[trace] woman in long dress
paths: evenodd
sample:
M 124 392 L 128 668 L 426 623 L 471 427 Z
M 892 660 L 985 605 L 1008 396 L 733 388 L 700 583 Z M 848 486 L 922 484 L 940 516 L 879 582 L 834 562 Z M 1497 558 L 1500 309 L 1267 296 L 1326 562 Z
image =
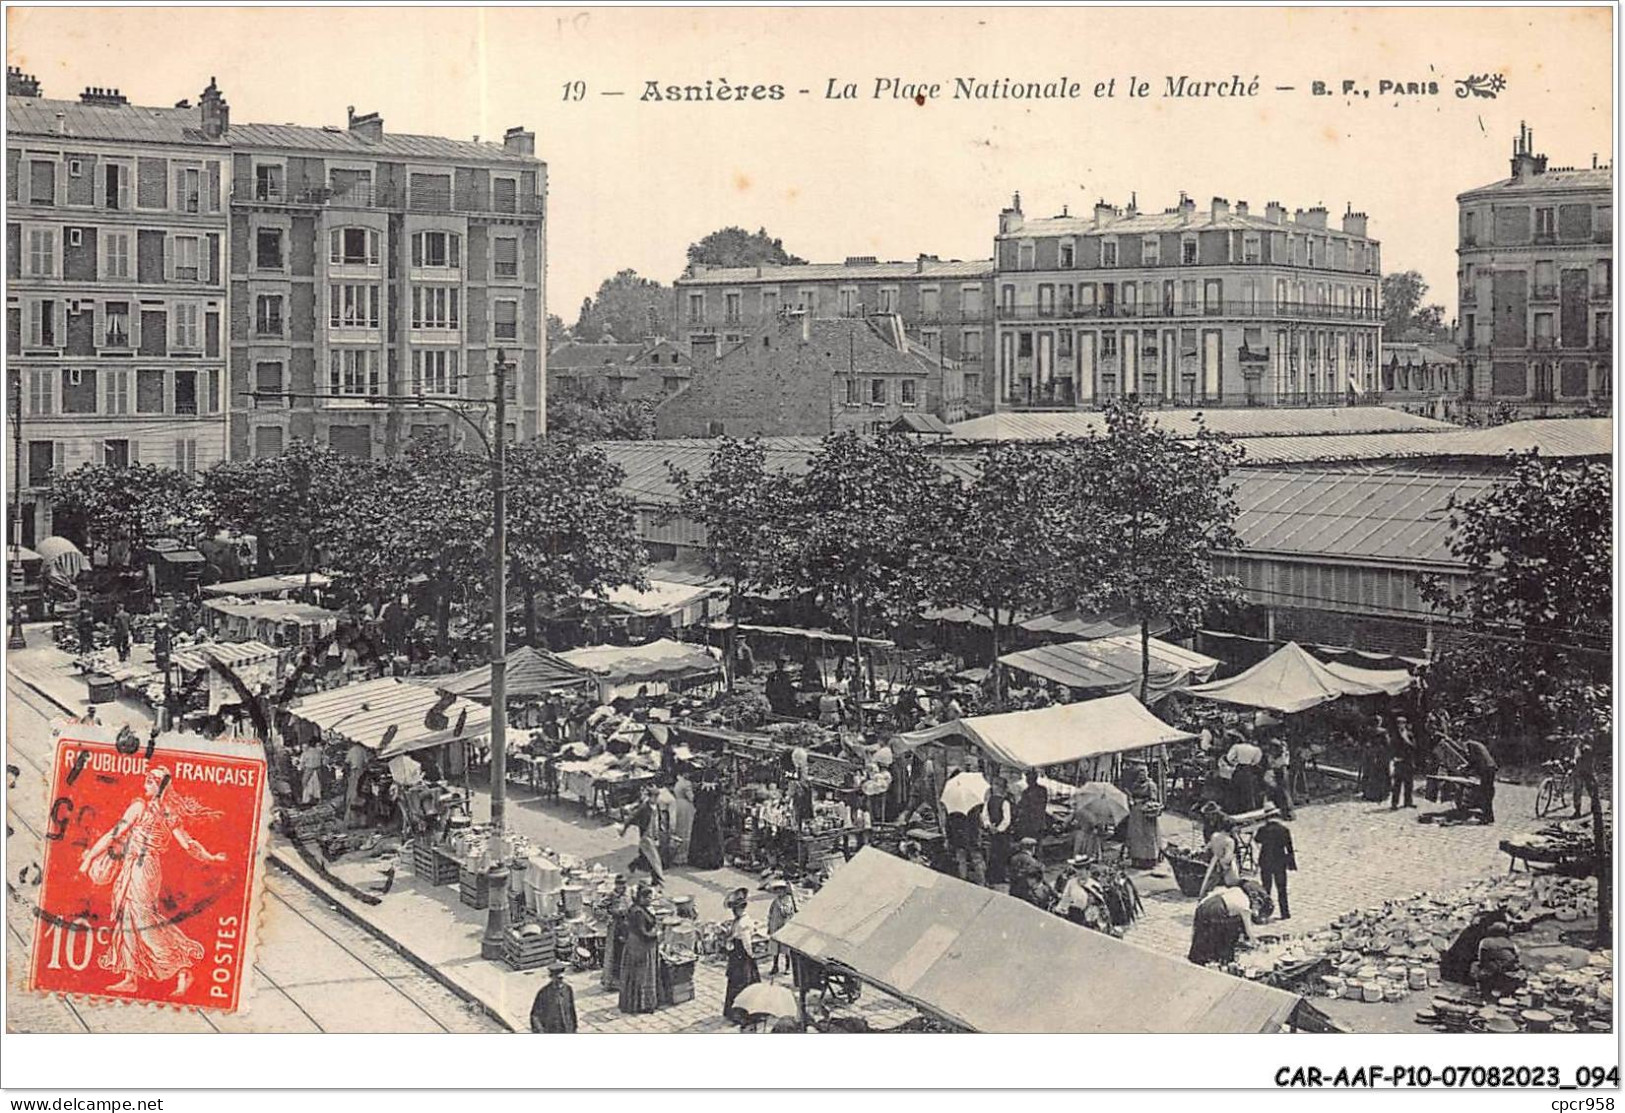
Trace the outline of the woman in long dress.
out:
M 625 878 L 617 875 L 615 889 L 609 901 L 604 955 L 601 973 L 601 986 L 606 989 L 619 989 L 621 984 L 621 973 L 625 943 L 627 919 L 630 903 L 625 887 Z
M 672 837 L 673 845 L 672 864 L 680 865 L 688 863 L 690 845 L 694 830 L 696 810 L 694 800 L 694 786 L 686 775 L 679 774 L 672 790 L 674 801 L 672 808 Z
M 695 790 L 695 813 L 692 829 L 692 839 L 688 856 L 689 864 L 698 869 L 708 870 L 720 868 L 723 864 L 724 852 L 723 841 L 722 789 L 715 780 L 708 779 L 700 781 Z
M 112 992 L 134 992 L 139 980 L 156 981 L 176 980 L 173 996 L 184 995 L 192 983 L 191 967 L 204 958 L 204 946 L 187 935 L 163 908 L 162 856 L 173 841 L 199 862 L 222 863 L 227 855 L 211 853 L 187 831 L 184 825 L 189 820 L 218 818 L 222 814 L 170 789 L 173 776 L 165 766 L 153 766 L 143 782 L 144 798 L 132 801 L 121 818 L 82 855 L 78 868 L 97 885 L 112 883 L 110 948 L 99 960 L 99 967 L 122 975 L 108 990 Z
M 735 1009 L 734 1001 L 744 988 L 761 980 L 759 968 L 750 950 L 751 941 L 758 932 L 757 925 L 745 915 L 748 899 L 746 889 L 735 889 L 725 903 L 734 916 L 729 935 L 725 994 L 722 1012 L 724 1017 L 742 1026 L 746 1019 L 743 1013 Z
M 622 825 L 620 832 L 622 836 L 634 825 L 639 831 L 638 855 L 630 868 L 635 869 L 641 867 L 647 869 L 654 884 L 664 884 L 664 872 L 659 845 L 660 819 L 653 789 L 646 788 L 637 807 Z
M 621 965 L 620 1012 L 631 1014 L 654 1012 L 658 1005 L 658 965 L 657 948 L 659 933 L 658 921 L 650 907 L 652 893 L 648 885 L 640 883 L 626 918 L 626 943 Z

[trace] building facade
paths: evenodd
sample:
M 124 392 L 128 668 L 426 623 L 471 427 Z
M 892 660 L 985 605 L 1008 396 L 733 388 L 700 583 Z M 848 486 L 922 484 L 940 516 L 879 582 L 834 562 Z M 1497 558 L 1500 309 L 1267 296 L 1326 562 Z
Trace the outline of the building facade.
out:
M 1533 134 L 1525 127 L 1514 142 L 1510 177 L 1459 194 L 1459 297 L 1458 330 L 1468 404 L 1491 409 L 1507 406 L 1526 416 L 1612 407 L 1612 169 L 1594 162 L 1590 169 L 1549 168 L 1546 156 L 1533 153 Z
M 1216 197 L 1204 212 L 1183 195 L 1178 206 L 1156 213 L 1098 203 L 1090 216 L 1025 219 L 1018 195 L 1000 216 L 996 247 L 997 318 L 995 400 L 998 409 L 1085 409 L 1126 393 L 1171 405 L 1306 405 L 1377 399 L 1380 338 L 1380 246 L 1367 235 L 1367 215 L 1350 211 L 1332 228 L 1323 207 L 1289 213 L 1273 201 L 1259 214 Z
M 675 318 L 681 340 L 713 338 L 721 351 L 740 343 L 746 334 L 784 309 L 799 309 L 816 318 L 858 318 L 877 313 L 898 315 L 911 339 L 962 367 L 967 410 L 972 416 L 993 410 L 992 378 L 988 372 L 993 332 L 993 261 L 944 261 L 933 255 L 921 255 L 913 262 L 881 262 L 872 257 L 849 257 L 844 263 L 730 268 L 695 266 L 675 282 Z
M 224 102 L 211 84 L 198 107 L 137 108 L 115 90 L 87 89 L 78 100 L 43 100 L 35 80 L 11 68 L 8 72 L 7 354 L 12 392 L 7 448 L 20 477 L 21 540 L 27 545 L 54 532 L 47 495 L 52 475 L 88 464 L 159 464 L 191 472 L 219 461 L 226 451 L 225 277 L 230 157 L 225 139 Z
M 1380 388 L 1382 400 L 1386 405 L 1402 407 L 1443 419 L 1449 419 L 1459 413 L 1465 388 L 1460 362 L 1452 342 L 1386 341 L 1381 346 L 1380 368 Z
M 909 338 L 898 314 L 820 319 L 792 309 L 757 325 L 726 351 L 712 353 L 708 338 L 696 338 L 689 386 L 659 404 L 655 412 L 656 435 L 661 438 L 732 436 L 818 436 L 847 429 L 876 433 L 909 413 L 928 414 L 943 420 L 959 420 L 964 414 L 963 387 L 957 365 Z
M 599 398 L 657 401 L 685 389 L 691 379 L 691 358 L 686 348 L 673 340 L 651 337 L 639 343 L 569 341 L 552 349 L 547 360 L 548 390 L 550 396 L 587 400 Z

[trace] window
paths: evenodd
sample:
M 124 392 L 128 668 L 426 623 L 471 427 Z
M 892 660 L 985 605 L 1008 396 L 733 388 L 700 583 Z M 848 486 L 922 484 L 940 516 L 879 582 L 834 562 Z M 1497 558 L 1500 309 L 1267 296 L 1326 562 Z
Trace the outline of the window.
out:
M 1065 241 L 1060 244 L 1059 253 L 1059 266 L 1063 269 L 1072 269 L 1075 265 L 1075 243 L 1071 241 Z
M 176 236 L 174 240 L 173 275 L 176 281 L 198 281 L 201 276 L 199 263 L 200 245 L 198 237 L 192 236 Z
M 165 372 L 160 369 L 141 369 L 136 372 L 136 412 L 142 414 L 162 414 L 165 410 Z
M 1312 237 L 1306 237 L 1305 241 L 1307 254 L 1306 257 L 1307 266 L 1312 267 L 1317 266 L 1317 253 L 1318 241 Z
M 278 164 L 263 164 L 255 166 L 255 200 L 273 201 L 282 200 L 284 193 L 284 168 Z
M 900 383 L 900 401 L 902 405 L 909 406 L 918 405 L 918 385 L 915 379 L 903 379 Z
M 196 454 L 197 442 L 195 438 L 177 438 L 175 442 L 175 468 L 185 474 L 193 474 L 196 469 Z
M 56 256 L 56 229 L 46 228 L 30 228 L 28 232 L 28 275 L 35 277 L 54 277 L 56 272 L 55 262 Z
M 108 439 L 103 442 L 103 458 L 102 462 L 106 467 L 120 469 L 129 467 L 131 460 L 130 442 L 126 439 Z
M 704 300 L 704 293 L 689 293 L 688 298 L 688 322 L 693 323 L 703 323 L 705 319 Z
M 1254 264 L 1259 263 L 1261 258 L 1261 237 L 1255 233 L 1246 233 L 1243 238 L 1243 254 L 1242 259 L 1243 263 Z
M 130 262 L 130 233 L 121 231 L 103 230 L 99 237 L 102 248 L 102 278 L 111 280 L 118 279 L 127 280 L 131 277 Z
M 1073 332 L 1069 329 L 1063 329 L 1058 333 L 1057 348 L 1057 355 L 1064 359 L 1070 359 L 1073 353 Z
M 798 306 L 810 313 L 816 311 L 817 301 L 817 288 L 801 288 L 798 293 Z
M 888 385 L 885 379 L 876 378 L 870 381 L 870 396 L 869 400 L 872 404 L 883 405 L 888 401 Z
M 846 391 L 845 404 L 851 406 L 860 405 L 862 401 L 860 380 L 856 378 L 847 378 L 845 382 Z
M 174 371 L 174 413 L 185 415 L 194 415 L 199 412 L 197 382 L 198 384 L 198 371 L 185 369 Z
M 330 234 L 330 263 L 337 265 L 377 265 L 380 261 L 379 234 L 376 230 L 361 228 L 342 228 L 333 230 Z
M 1182 237 L 1181 246 L 1181 264 L 1186 265 L 1195 265 L 1198 259 L 1197 240 L 1195 236 L 1188 234 Z
M 419 394 L 452 395 L 459 393 L 458 372 L 458 352 L 454 349 L 436 350 L 413 350 L 412 357 L 413 392 Z
M 493 277 L 498 278 L 516 278 L 518 274 L 518 240 L 513 237 L 499 237 L 493 241 Z
M 1108 331 L 1101 334 L 1101 341 L 1100 352 L 1102 357 L 1106 359 L 1115 359 L 1117 354 L 1118 338 L 1116 333 Z
M 884 313 L 898 313 L 898 290 L 894 287 L 883 287 L 878 290 L 879 304 L 879 312 Z
M 30 414 L 48 415 L 53 412 L 56 374 L 54 369 L 36 369 L 29 372 L 29 410 Z
M 57 347 L 57 302 L 51 299 L 41 299 L 29 303 L 29 325 L 28 340 L 31 347 Z
M 422 268 L 460 268 L 460 237 L 454 233 L 439 231 L 429 231 L 414 234 L 412 242 L 412 266 Z
M 1031 358 L 1033 351 L 1033 337 L 1031 332 L 1024 331 L 1018 334 L 1018 356 L 1021 358 Z
M 1055 311 L 1055 287 L 1051 284 L 1039 284 L 1037 288 L 1037 307 L 1039 316 L 1046 317 L 1053 316 Z
M 513 300 L 499 300 L 493 302 L 493 335 L 495 340 L 518 340 L 518 302 Z
M 279 337 L 283 335 L 283 297 L 279 295 L 257 295 L 256 300 L 255 331 L 257 335 Z
M 173 329 L 173 345 L 176 349 L 187 350 L 200 350 L 202 346 L 201 308 L 197 303 L 182 303 L 174 304 L 172 313 Z
M 725 322 L 736 324 L 740 322 L 741 300 L 741 294 L 737 292 L 727 292 L 725 296 Z
M 1535 242 L 1550 242 L 1555 239 L 1555 210 L 1549 207 L 1534 209 L 1535 221 Z
M 1149 266 L 1155 266 L 1160 264 L 1160 247 L 1161 241 L 1159 236 L 1151 235 L 1142 238 L 1142 264 Z
M 962 288 L 962 312 L 965 317 L 976 317 L 982 315 L 983 289 L 979 286 L 967 286 Z
M 56 165 L 53 160 L 30 160 L 29 169 L 29 197 L 31 205 L 50 206 L 55 204 L 55 175 Z
M 130 206 L 130 173 L 131 167 L 127 164 L 110 162 L 105 165 L 103 179 L 103 207 L 109 210 L 128 210 Z
M 371 349 L 359 349 L 341 348 L 330 350 L 329 391 L 331 395 L 362 397 L 379 393 L 380 387 L 378 351 Z
M 260 228 L 256 234 L 255 266 L 259 269 L 282 270 L 284 266 L 283 241 L 282 229 L 272 228 Z
M 502 213 L 517 213 L 517 181 L 513 178 L 493 177 L 491 181 L 492 197 L 492 207 L 494 211 Z
M 121 415 L 130 413 L 130 370 L 120 368 L 101 371 L 101 376 L 104 386 L 104 404 L 101 412 L 112 415 Z
M 962 357 L 967 360 L 980 360 L 983 353 L 983 333 L 979 330 L 965 330 L 961 337 L 961 349 Z
M 66 414 L 94 414 L 98 412 L 97 372 L 93 369 L 65 369 L 61 375 L 62 400 L 61 413 Z
M 199 168 L 180 168 L 175 171 L 176 195 L 176 207 L 179 211 L 187 213 L 199 213 L 201 204 L 201 176 Z
M 1001 308 L 1007 312 L 1012 312 L 1015 308 L 1015 286 L 1007 284 L 1001 287 Z
M 1035 245 L 1029 241 L 1018 244 L 1018 269 L 1027 270 L 1035 269 Z
M 856 315 L 858 304 L 858 292 L 856 288 L 846 287 L 839 290 L 839 311 L 842 317 L 850 317 Z
M 1101 246 L 1101 266 L 1106 267 L 1114 267 L 1118 265 L 1118 242 L 1114 239 L 1109 238 L 1103 240 Z
M 29 445 L 28 484 L 32 487 L 44 487 L 50 485 L 55 461 L 55 443 L 50 441 L 30 441 Z
M 434 174 L 412 173 L 409 179 L 411 207 L 418 210 L 447 211 L 451 210 L 452 190 L 452 177 L 448 174 Z
M 459 291 L 456 287 L 414 286 L 412 290 L 412 328 L 417 329 L 452 330 L 460 329 L 459 306 Z
M 69 173 L 71 178 L 82 178 L 83 174 L 83 170 L 82 161 L 78 159 L 71 159 L 69 162 Z
M 779 308 L 779 291 L 775 289 L 762 289 L 761 294 L 762 317 L 770 317 L 776 315 Z
M 68 246 L 76 248 L 82 246 L 83 229 L 75 227 L 68 230 Z
M 380 327 L 380 288 L 374 284 L 341 283 L 329 285 L 329 323 L 331 328 L 363 328 L 376 329 Z
M 282 395 L 283 389 L 284 365 L 279 361 L 260 361 L 255 363 L 255 407 L 260 408 L 280 408 L 286 405 L 286 400 Z
M 350 204 L 366 207 L 372 203 L 372 185 L 373 175 L 371 170 L 335 167 L 329 171 L 329 186 L 333 197 L 346 200 Z

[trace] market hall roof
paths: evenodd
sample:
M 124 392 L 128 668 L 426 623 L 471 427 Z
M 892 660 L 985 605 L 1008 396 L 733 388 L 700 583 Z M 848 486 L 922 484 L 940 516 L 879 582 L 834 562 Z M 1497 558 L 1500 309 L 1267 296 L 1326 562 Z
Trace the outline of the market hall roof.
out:
M 1325 1022 L 1309 1003 L 1295 994 L 1173 958 L 1073 923 L 1006 894 L 961 880 L 867 847 L 832 876 L 772 938 L 816 962 L 846 967 L 862 979 L 970 1031 L 996 1033 L 1122 1032 L 1273 1033 L 1288 1023 Z
M 1359 434 L 1454 430 L 1460 428 L 1449 423 L 1380 406 L 1266 409 L 1260 408 L 1175 409 L 1146 411 L 1154 424 L 1178 437 L 1194 437 L 1199 427 L 1232 437 L 1298 437 L 1337 434 Z M 1084 437 L 1094 434 L 1104 435 L 1107 429 L 1105 413 L 1097 411 L 1067 411 L 1063 412 L 995 413 L 950 425 L 951 436 L 960 440 L 995 441 L 1049 440 L 1058 437 Z
M 697 266 L 677 279 L 673 285 L 737 285 L 750 284 L 791 285 L 805 281 L 848 281 L 852 282 L 924 278 L 955 279 L 991 279 L 996 270 L 992 259 L 968 261 L 953 260 L 943 261 L 927 255 L 915 260 L 880 262 L 876 260 L 854 258 L 840 264 L 814 263 L 736 267 Z

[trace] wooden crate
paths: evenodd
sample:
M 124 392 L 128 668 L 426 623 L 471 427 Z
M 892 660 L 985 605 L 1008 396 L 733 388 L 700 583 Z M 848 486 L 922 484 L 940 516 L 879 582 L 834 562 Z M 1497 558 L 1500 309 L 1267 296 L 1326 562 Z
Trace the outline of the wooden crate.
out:
M 466 869 L 459 869 L 458 876 L 460 899 L 464 905 L 478 909 L 486 909 L 489 903 L 489 891 L 488 880 L 485 874 Z
M 503 959 L 510 968 L 517 970 L 533 970 L 549 965 L 554 961 L 557 953 L 554 933 L 549 930 L 538 936 L 526 936 L 510 931 L 505 937 L 503 943 Z
M 413 847 L 412 863 L 415 874 L 432 885 L 443 885 L 459 880 L 459 869 L 457 863 L 433 846 L 423 842 L 416 842 Z

